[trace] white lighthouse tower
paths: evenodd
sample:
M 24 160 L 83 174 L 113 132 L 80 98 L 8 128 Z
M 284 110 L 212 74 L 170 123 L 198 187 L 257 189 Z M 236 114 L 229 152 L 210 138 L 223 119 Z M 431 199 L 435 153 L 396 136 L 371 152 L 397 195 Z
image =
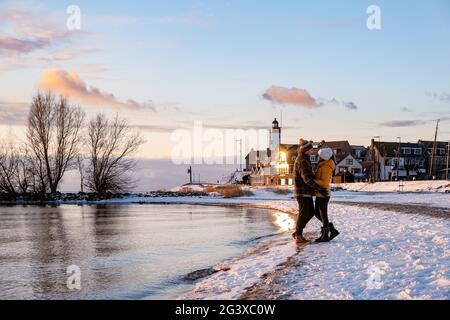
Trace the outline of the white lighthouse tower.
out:
M 279 125 L 279 123 L 276 118 L 275 118 L 272 124 L 271 132 L 270 137 L 271 162 L 274 166 L 279 161 L 279 157 L 281 140 L 281 128 Z

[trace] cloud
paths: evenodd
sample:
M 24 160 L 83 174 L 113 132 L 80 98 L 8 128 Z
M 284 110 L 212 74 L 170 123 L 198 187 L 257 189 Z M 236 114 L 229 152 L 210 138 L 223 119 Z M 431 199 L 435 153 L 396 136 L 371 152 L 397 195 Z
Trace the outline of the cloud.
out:
M 421 120 L 401 120 L 397 121 L 390 121 L 381 123 L 380 125 L 384 127 L 409 127 L 420 126 L 425 124 L 428 122 Z
M 400 111 L 405 112 L 409 112 L 407 113 L 414 111 L 412 110 L 411 109 L 407 107 L 404 107 L 400 109 L 402 110 Z
M 450 94 L 445 92 L 444 93 L 428 92 L 425 94 L 430 97 L 439 101 L 448 102 L 450 102 Z
M 43 71 L 40 81 L 38 83 L 38 88 L 42 89 L 55 91 L 72 99 L 80 103 L 98 107 L 104 107 L 117 109 L 134 110 L 145 108 L 154 109 L 150 104 L 142 104 L 130 99 L 125 102 L 119 101 L 113 94 L 105 92 L 93 86 L 88 87 L 84 81 L 73 71 L 67 72 L 63 70 L 50 69 Z
M 312 97 L 309 92 L 305 89 L 297 88 L 288 88 L 277 86 L 272 86 L 263 93 L 262 97 L 267 100 L 281 105 L 288 104 L 300 106 L 309 109 L 315 109 L 329 104 L 342 105 L 347 108 L 351 110 L 357 110 L 358 106 L 352 102 L 339 101 L 339 100 L 335 98 L 329 99 L 320 97 L 316 99 L 317 98 Z
M 72 37 L 76 35 L 85 34 L 89 34 L 88 32 L 76 30 L 72 31 L 67 30 L 65 24 L 61 24 L 59 19 L 50 19 L 51 14 L 47 12 L 44 18 L 39 9 L 9 8 L 1 8 L 0 16 L 0 20 L 6 27 L 2 29 L 9 31 L 0 33 L 0 55 L 14 57 L 21 55 L 29 54 L 42 49 L 55 47 L 53 45 L 64 43 Z
M 307 90 L 299 88 L 288 88 L 277 86 L 272 86 L 271 88 L 267 89 L 263 95 L 262 94 L 263 98 L 274 103 L 281 104 L 288 104 L 300 106 L 310 109 L 314 109 L 321 106 L 317 103 L 316 99 L 311 96 Z
M 28 104 L 23 102 L 13 101 L 6 100 L 0 99 L 0 125 L 23 125 L 27 122 L 28 108 Z
M 8 55 L 15 54 L 28 53 L 40 49 L 49 45 L 49 41 L 45 39 L 33 39 L 29 40 L 25 39 L 20 39 L 13 37 L 0 35 L 0 53 Z
M 352 102 L 344 102 L 344 106 L 349 109 L 352 110 L 356 110 L 359 108 Z

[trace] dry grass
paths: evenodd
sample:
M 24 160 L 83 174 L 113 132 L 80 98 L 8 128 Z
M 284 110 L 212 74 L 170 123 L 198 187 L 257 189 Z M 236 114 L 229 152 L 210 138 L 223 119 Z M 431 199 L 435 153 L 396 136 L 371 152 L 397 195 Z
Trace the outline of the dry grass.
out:
M 204 192 L 215 192 L 220 194 L 225 198 L 233 198 L 245 196 L 250 196 L 254 194 L 249 190 L 245 189 L 241 186 L 237 185 L 225 185 L 223 186 L 209 186 L 204 189 Z
M 183 187 L 181 188 L 176 192 L 180 194 L 185 194 L 194 192 L 194 190 L 188 187 Z
M 204 187 L 203 191 L 207 193 L 211 193 L 216 192 L 215 187 L 213 186 L 208 186 Z
M 275 187 L 273 188 L 269 188 L 266 190 L 277 194 L 284 195 L 286 195 L 290 193 L 292 193 L 290 192 L 292 191 L 287 188 L 279 188 Z

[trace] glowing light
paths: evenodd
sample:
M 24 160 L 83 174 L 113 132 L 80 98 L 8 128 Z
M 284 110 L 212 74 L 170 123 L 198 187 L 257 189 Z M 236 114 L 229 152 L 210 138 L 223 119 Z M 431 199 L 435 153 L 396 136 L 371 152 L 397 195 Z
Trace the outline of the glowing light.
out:
M 284 232 L 294 229 L 295 225 L 295 221 L 294 220 L 289 214 L 282 212 L 276 212 L 275 215 L 275 219 L 274 223 L 281 229 L 279 230 Z

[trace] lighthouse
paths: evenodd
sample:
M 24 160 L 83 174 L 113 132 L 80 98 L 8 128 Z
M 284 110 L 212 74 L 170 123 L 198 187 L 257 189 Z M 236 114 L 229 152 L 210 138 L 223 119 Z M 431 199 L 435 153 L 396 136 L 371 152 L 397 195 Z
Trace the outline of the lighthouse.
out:
M 272 125 L 270 136 L 270 143 L 271 157 L 271 161 L 272 163 L 276 163 L 279 161 L 279 157 L 281 140 L 281 128 L 279 125 L 279 123 L 275 117 L 274 122 L 273 120 Z

